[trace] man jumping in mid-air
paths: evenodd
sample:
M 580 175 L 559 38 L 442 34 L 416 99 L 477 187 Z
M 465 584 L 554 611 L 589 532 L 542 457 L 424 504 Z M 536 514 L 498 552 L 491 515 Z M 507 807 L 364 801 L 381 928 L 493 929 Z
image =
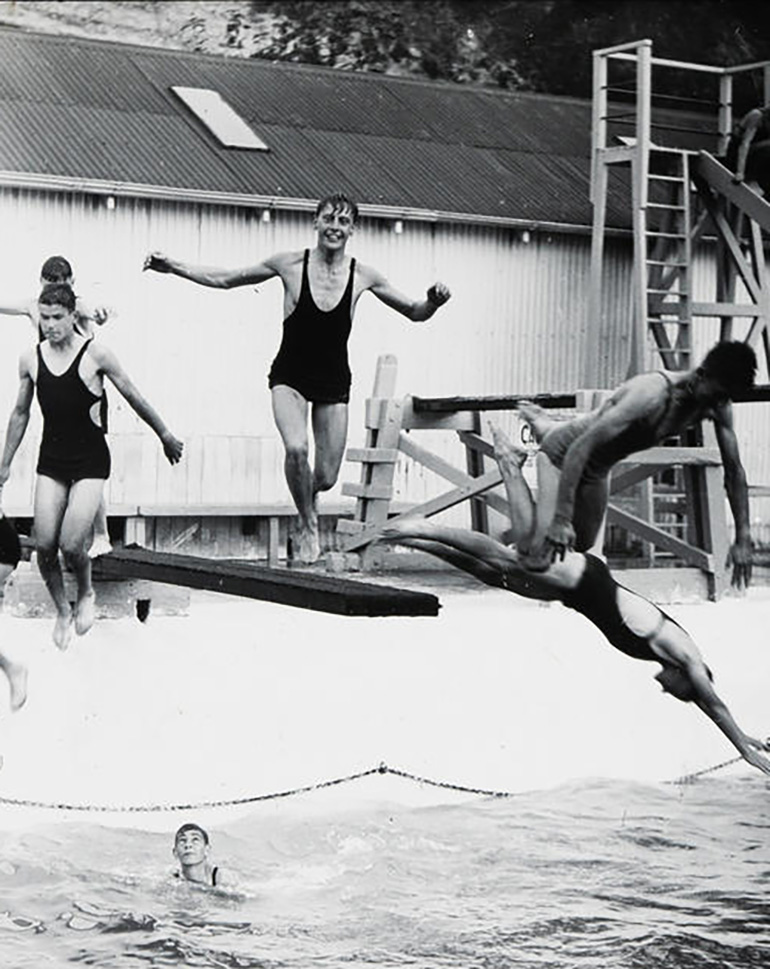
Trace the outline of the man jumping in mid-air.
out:
M 278 276 L 284 286 L 284 317 L 282 342 L 269 374 L 274 418 L 285 448 L 285 476 L 300 519 L 294 558 L 298 562 L 313 563 L 319 556 L 316 494 L 331 489 L 337 480 L 346 444 L 351 376 L 348 361 L 347 345 L 357 301 L 366 290 L 413 322 L 427 321 L 451 296 L 447 286 L 437 282 L 428 289 L 425 299 L 414 301 L 396 290 L 380 272 L 345 254 L 358 217 L 357 205 L 343 194 L 330 195 L 319 201 L 313 221 L 317 236 L 315 248 L 274 254 L 255 266 L 233 270 L 193 266 L 159 253 L 149 255 L 144 268 L 177 275 L 202 285 L 226 289 L 259 283 Z M 307 418 L 310 404 L 315 447 L 314 470 L 309 467 Z
M 659 444 L 705 419 L 712 420 L 724 468 L 725 487 L 735 522 L 735 541 L 727 557 L 733 568 L 732 583 L 738 587 L 750 584 L 752 551 L 747 483 L 734 428 L 731 400 L 753 387 L 757 364 L 753 348 L 739 341 L 727 341 L 716 344 L 696 369 L 679 372 L 658 371 L 639 374 L 622 383 L 599 409 L 565 422 L 553 422 L 538 406 L 522 401 L 518 410 L 529 423 L 541 447 L 537 454 L 538 493 L 537 522 L 526 564 L 532 570 L 546 568 L 551 561 L 573 546 L 578 551 L 588 551 L 596 545 L 607 507 L 609 476 L 614 465 L 631 454 Z

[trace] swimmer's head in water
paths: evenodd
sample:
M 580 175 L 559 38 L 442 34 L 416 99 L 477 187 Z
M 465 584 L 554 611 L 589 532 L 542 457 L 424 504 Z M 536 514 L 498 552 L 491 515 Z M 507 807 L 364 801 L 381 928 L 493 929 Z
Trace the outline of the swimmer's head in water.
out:
M 697 696 L 690 676 L 678 667 L 667 665 L 654 677 L 661 685 L 663 690 L 683 702 L 692 702 Z M 710 669 L 706 666 L 706 671 L 710 681 L 714 679 Z
M 13 570 L 17 565 L 20 559 L 21 553 L 20 541 L 15 529 L 8 519 L 0 514 L 0 566 L 4 566 Z
M 208 854 L 209 840 L 207 832 L 197 824 L 188 823 L 183 825 L 177 830 L 174 841 L 173 853 L 182 866 L 192 867 L 205 862 Z
M 209 845 L 209 837 L 205 829 L 194 823 L 185 823 L 177 831 L 175 835 L 175 845 L 186 833 L 197 833 L 202 839 L 205 845 Z

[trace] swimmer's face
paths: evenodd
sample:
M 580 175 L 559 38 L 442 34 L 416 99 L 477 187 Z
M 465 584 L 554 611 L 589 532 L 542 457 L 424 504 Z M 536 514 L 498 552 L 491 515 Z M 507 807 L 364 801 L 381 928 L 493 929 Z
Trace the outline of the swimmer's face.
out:
M 181 864 L 189 866 L 201 863 L 206 860 L 208 853 L 208 846 L 202 833 L 196 830 L 189 830 L 179 834 L 176 839 L 174 847 L 174 854 Z
M 731 398 L 729 389 L 717 378 L 711 375 L 701 374 L 695 388 L 695 395 L 698 402 L 707 406 L 716 407 L 724 406 L 730 402 Z
M 57 304 L 50 305 L 40 303 L 39 308 L 39 318 L 40 326 L 45 337 L 52 344 L 60 343 L 71 335 L 74 330 L 76 317 L 74 311 L 70 312 L 64 306 Z
M 354 215 L 348 206 L 334 206 L 328 203 L 315 218 L 314 225 L 318 234 L 319 242 L 327 248 L 343 248 L 354 231 Z

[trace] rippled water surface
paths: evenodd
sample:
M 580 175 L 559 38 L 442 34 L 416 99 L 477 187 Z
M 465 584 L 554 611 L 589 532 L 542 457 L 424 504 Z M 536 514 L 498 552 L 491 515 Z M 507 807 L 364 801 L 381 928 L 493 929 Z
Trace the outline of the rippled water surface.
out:
M 170 843 L 178 818 L 170 817 L 167 834 L 93 824 L 55 823 L 0 834 L 0 964 L 9 969 L 37 969 L 48 966 L 348 967 L 352 965 L 497 969 L 501 967 L 600 967 L 737 969 L 770 965 L 770 788 L 763 777 L 710 778 L 686 787 L 654 787 L 615 782 L 588 782 L 508 799 L 479 799 L 431 808 L 380 807 L 331 812 L 272 806 L 211 830 L 213 860 L 237 875 L 241 891 L 231 895 L 193 887 L 174 879 Z

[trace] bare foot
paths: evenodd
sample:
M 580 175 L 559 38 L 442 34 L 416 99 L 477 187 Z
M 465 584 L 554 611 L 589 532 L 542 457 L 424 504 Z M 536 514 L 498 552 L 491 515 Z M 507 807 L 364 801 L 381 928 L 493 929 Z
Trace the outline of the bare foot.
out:
M 526 422 L 530 427 L 535 441 L 540 442 L 546 434 L 550 430 L 558 423 L 549 417 L 543 408 L 531 401 L 519 401 L 516 405 L 516 409 L 519 414 Z
M 28 671 L 22 664 L 8 664 L 6 671 L 9 683 L 10 691 L 10 705 L 13 712 L 17 711 L 25 704 L 27 697 L 27 689 Z
M 74 625 L 72 613 L 70 609 L 67 613 L 58 615 L 54 626 L 53 639 L 56 646 L 63 651 L 67 649 L 71 641 Z
M 294 552 L 293 559 L 296 563 L 307 565 L 314 564 L 318 559 L 320 555 L 320 544 L 317 526 L 304 528 L 298 527 L 295 533 L 294 540 Z
M 426 519 L 418 517 L 408 517 L 403 519 L 389 521 L 382 529 L 377 537 L 380 541 L 397 543 L 410 538 L 429 538 L 430 524 Z
M 107 535 L 100 533 L 101 534 L 95 535 L 88 552 L 89 557 L 92 559 L 108 554 L 112 551 L 112 546 Z
M 92 589 L 81 597 L 76 604 L 74 620 L 75 631 L 78 636 L 82 636 L 90 630 L 93 625 L 95 617 L 95 595 Z
M 528 458 L 528 449 L 513 444 L 500 427 L 490 422 L 489 426 L 493 439 L 495 459 L 501 467 L 507 466 L 513 469 L 521 469 Z

